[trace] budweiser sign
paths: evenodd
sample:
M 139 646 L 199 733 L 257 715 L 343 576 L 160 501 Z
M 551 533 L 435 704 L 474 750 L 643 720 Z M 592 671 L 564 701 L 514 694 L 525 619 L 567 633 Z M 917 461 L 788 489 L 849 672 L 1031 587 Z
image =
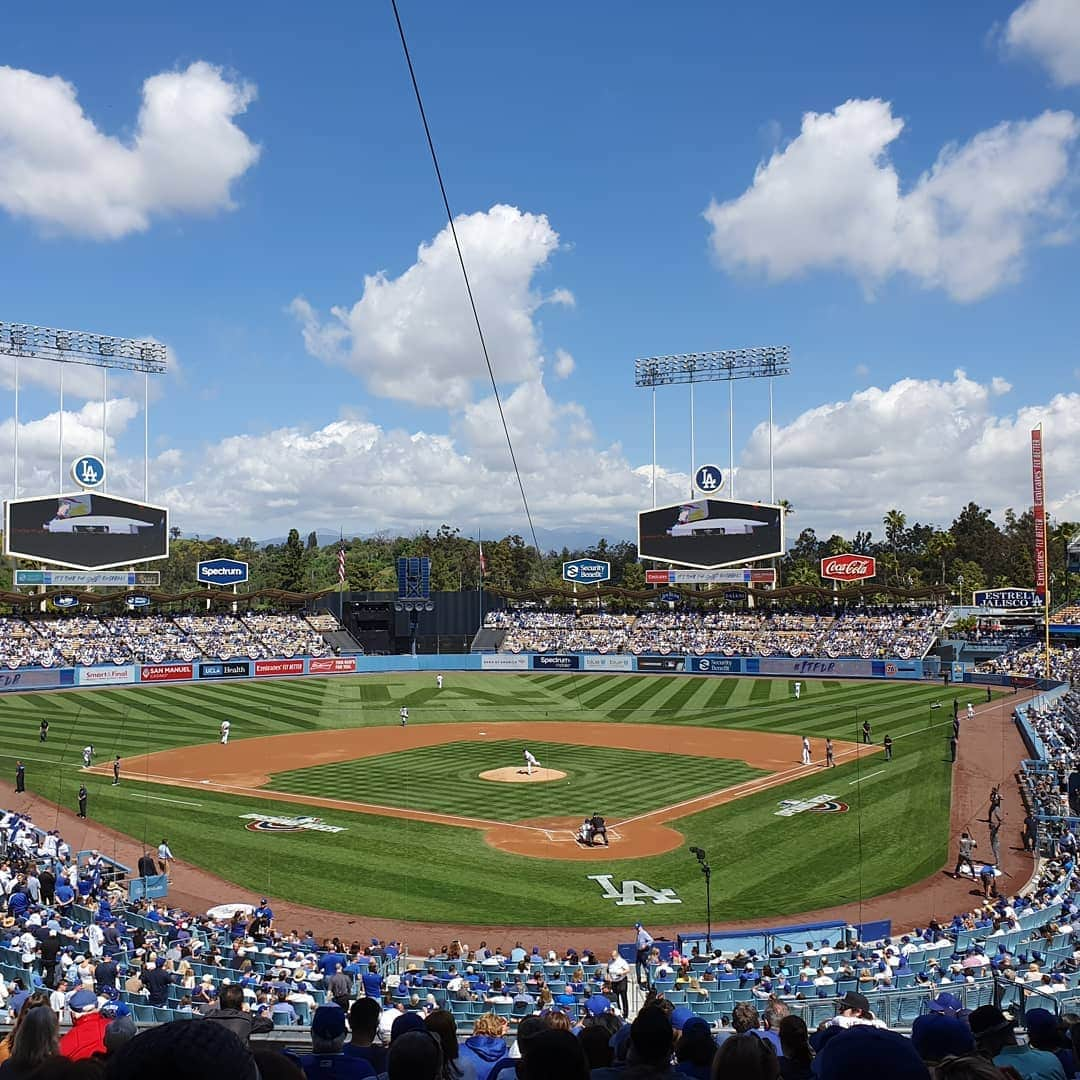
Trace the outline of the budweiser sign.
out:
M 852 554 L 842 554 L 821 559 L 821 578 L 838 581 L 857 581 L 872 578 L 876 575 L 876 561 L 874 557 Z

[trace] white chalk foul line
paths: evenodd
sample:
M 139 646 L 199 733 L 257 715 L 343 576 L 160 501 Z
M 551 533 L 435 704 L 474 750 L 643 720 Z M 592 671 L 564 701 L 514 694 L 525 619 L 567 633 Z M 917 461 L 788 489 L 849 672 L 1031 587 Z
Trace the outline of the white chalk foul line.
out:
M 147 794 L 142 794 L 141 798 L 164 802 L 197 807 L 203 804 L 200 802 L 185 800 L 175 799 Z
M 887 770 L 879 770 L 875 772 L 849 782 L 849 786 L 853 786 L 878 775 L 883 774 Z

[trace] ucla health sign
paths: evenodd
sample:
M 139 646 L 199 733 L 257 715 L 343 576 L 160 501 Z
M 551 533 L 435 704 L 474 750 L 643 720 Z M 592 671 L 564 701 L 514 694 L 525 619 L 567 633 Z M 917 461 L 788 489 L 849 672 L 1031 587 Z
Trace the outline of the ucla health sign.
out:
M 218 585 L 231 585 L 244 583 L 248 580 L 249 570 L 249 563 L 225 558 L 217 559 L 200 561 L 197 565 L 197 578 L 200 583 Z
M 1009 587 L 974 591 L 973 602 L 975 606 L 1014 610 L 1020 609 L 1039 608 L 1042 604 L 1042 600 L 1036 591 L 1032 589 L 1016 588 Z
M 580 559 L 564 562 L 562 576 L 565 581 L 593 584 L 604 582 L 610 580 L 610 563 L 606 561 L 587 559 Z

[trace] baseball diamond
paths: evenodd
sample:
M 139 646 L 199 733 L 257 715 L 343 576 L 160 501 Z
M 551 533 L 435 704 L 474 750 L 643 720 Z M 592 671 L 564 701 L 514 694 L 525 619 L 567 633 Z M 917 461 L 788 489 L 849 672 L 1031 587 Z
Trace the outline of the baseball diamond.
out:
M 930 708 L 941 692 L 924 684 L 805 682 L 797 701 L 787 680 L 663 676 L 458 673 L 441 692 L 423 675 L 396 674 L 223 685 L 162 686 L 9 697 L 0 702 L 6 765 L 25 760 L 28 790 L 66 807 L 84 781 L 95 820 L 130 836 L 152 836 L 166 827 L 177 856 L 247 889 L 357 915 L 458 924 L 605 926 L 618 914 L 588 875 L 600 871 L 673 890 L 680 902 L 655 908 L 656 925 L 685 923 L 701 904 L 695 866 L 679 849 L 698 841 L 724 852 L 724 872 L 713 877 L 714 904 L 726 920 L 788 914 L 890 892 L 936 871 L 947 858 L 950 780 L 945 715 Z M 527 744 L 541 762 L 567 772 L 566 781 L 516 787 L 480 779 L 487 768 L 517 765 Z M 317 818 L 342 832 L 247 830 L 243 818 L 253 813 Z M 811 799 L 838 792 L 852 812 L 777 817 L 782 801 Z M 591 849 L 572 842 L 581 815 L 605 814 L 613 834 L 610 848 Z M 863 719 L 871 719 L 876 744 L 855 752 Z M 894 761 L 883 765 L 878 740 L 888 732 L 895 741 Z M 91 742 L 104 764 L 84 770 L 79 754 Z M 824 774 L 824 736 L 832 736 L 838 765 Z M 861 819 L 863 870 L 848 858 Z M 111 786 L 111 757 L 119 753 L 125 765 L 121 786 Z M 798 764 L 802 736 L 812 740 L 813 765 Z M 230 720 L 233 736 L 226 747 L 216 738 L 221 721 Z M 50 719 L 50 740 L 37 742 L 41 718 Z M 411 711 L 407 729 L 397 723 L 402 705 Z M 1005 715 L 1004 703 L 981 707 Z M 379 874 L 362 872 L 376 858 Z

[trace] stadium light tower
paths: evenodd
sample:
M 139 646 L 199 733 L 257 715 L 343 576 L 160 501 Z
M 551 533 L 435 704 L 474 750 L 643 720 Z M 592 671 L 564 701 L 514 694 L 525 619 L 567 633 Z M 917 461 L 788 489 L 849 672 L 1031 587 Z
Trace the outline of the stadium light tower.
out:
M 64 370 L 67 363 L 95 367 L 102 369 L 102 460 L 107 463 L 108 369 L 142 372 L 144 377 L 144 502 L 149 500 L 148 480 L 149 456 L 148 375 L 166 373 L 167 346 L 157 341 L 124 338 L 81 331 L 66 330 L 19 323 L 0 322 L 0 354 L 14 357 L 14 399 L 13 498 L 19 498 L 19 456 L 18 452 L 20 359 L 34 359 L 54 362 L 59 365 L 59 385 L 58 492 L 64 489 L 63 417 L 64 413 Z
M 770 502 L 775 504 L 775 492 L 773 458 L 773 379 L 790 373 L 790 348 L 784 345 L 652 357 L 635 360 L 635 385 L 652 389 L 652 474 L 653 506 L 656 506 L 657 465 L 656 458 L 656 389 L 660 386 L 690 384 L 690 497 L 694 497 L 693 478 L 696 467 L 694 387 L 696 383 L 728 381 L 729 390 L 729 497 L 734 501 L 734 382 L 739 379 L 764 378 L 769 380 L 769 456 Z

